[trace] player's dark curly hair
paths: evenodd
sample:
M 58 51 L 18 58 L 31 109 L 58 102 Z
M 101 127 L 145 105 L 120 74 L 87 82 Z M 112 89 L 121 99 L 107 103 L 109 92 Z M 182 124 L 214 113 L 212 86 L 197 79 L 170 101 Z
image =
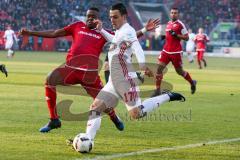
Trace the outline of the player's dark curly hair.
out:
M 87 10 L 93 10 L 99 12 L 99 9 L 95 7 L 91 7 Z

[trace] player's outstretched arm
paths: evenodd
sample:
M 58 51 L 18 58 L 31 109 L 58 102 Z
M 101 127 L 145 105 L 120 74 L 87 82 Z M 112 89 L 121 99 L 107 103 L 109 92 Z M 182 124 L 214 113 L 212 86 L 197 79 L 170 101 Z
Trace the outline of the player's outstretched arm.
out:
M 137 60 L 138 61 L 140 70 L 144 71 L 144 74 L 150 77 L 153 77 L 153 73 L 145 64 L 145 56 L 142 48 L 138 40 L 134 41 L 131 45 L 131 48 L 133 52 L 134 53 L 135 53 Z
M 210 40 L 210 39 L 206 34 L 206 42 L 209 42 Z
M 147 23 L 144 28 L 140 29 L 142 30 L 137 31 L 137 36 L 138 38 L 144 35 L 144 33 L 149 31 L 153 31 L 157 28 L 159 27 L 160 23 L 160 19 L 158 18 L 156 19 L 149 19 Z
M 62 37 L 67 35 L 67 33 L 63 28 L 61 29 L 54 30 L 48 31 L 32 31 L 25 29 L 21 29 L 20 31 L 20 35 L 35 36 L 40 37 L 51 38 Z
M 13 36 L 15 41 L 18 42 L 19 40 L 14 32 Z
M 114 36 L 105 30 L 103 29 L 102 25 L 102 21 L 101 21 L 97 19 L 98 20 L 94 20 L 94 24 L 95 22 L 97 24 L 96 28 L 99 32 L 100 30 L 100 32 L 103 36 L 108 42 L 112 42 L 112 40 Z

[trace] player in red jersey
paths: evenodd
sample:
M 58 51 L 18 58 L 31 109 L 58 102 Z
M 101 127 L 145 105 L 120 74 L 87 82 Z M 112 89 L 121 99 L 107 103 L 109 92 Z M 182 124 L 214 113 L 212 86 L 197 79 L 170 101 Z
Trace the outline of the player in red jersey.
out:
M 197 55 L 197 59 L 199 67 L 199 69 L 202 69 L 201 61 L 203 61 L 204 65 L 205 68 L 207 65 L 207 63 L 205 59 L 204 58 L 204 54 L 206 47 L 206 43 L 210 41 L 209 40 L 208 36 L 204 33 L 203 32 L 203 28 L 199 28 L 198 33 L 195 38 L 196 47 Z
M 106 39 L 96 30 L 96 25 L 94 22 L 99 16 L 99 10 L 95 7 L 88 9 L 86 16 L 86 24 L 80 21 L 76 22 L 65 27 L 64 28 L 51 31 L 30 31 L 23 28 L 20 32 L 21 35 L 27 35 L 43 37 L 49 38 L 53 38 L 67 36 L 72 36 L 73 40 L 72 45 L 67 55 L 66 59 L 66 63 L 62 66 L 57 68 L 52 72 L 48 76 L 46 82 L 45 89 L 46 99 L 50 115 L 50 120 L 47 125 L 46 125 L 40 129 L 40 132 L 47 132 L 53 129 L 61 127 L 61 122 L 57 113 L 56 102 L 56 85 L 66 85 L 81 84 L 87 92 L 94 99 L 103 87 L 102 83 L 98 74 L 98 65 L 99 57 L 103 47 L 106 43 Z M 159 26 L 159 18 L 154 20 L 150 20 L 145 27 L 141 30 L 137 32 L 137 36 L 142 36 L 144 32 L 152 30 Z M 108 113 L 111 119 L 119 130 L 124 130 L 124 125 L 115 113 L 114 110 L 112 110 Z
M 176 8 L 171 8 L 170 13 L 171 21 L 168 22 L 166 28 L 166 41 L 162 51 L 161 52 L 159 58 L 159 63 L 156 76 L 156 89 L 153 94 L 152 96 L 155 96 L 161 94 L 161 84 L 163 77 L 163 71 L 164 69 L 168 64 L 171 61 L 177 73 L 190 83 L 191 87 L 191 93 L 194 94 L 196 90 L 196 81 L 191 78 L 190 74 L 186 71 L 183 70 L 182 63 L 182 47 L 180 43 L 182 39 L 183 40 L 187 41 L 189 38 L 187 30 L 184 24 L 178 19 L 179 15 L 179 10 Z

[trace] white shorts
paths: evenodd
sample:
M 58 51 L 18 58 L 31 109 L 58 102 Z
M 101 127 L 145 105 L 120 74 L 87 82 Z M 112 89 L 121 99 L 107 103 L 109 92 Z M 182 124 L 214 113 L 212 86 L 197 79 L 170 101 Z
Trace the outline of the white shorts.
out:
M 7 50 L 12 48 L 13 46 L 13 41 L 6 41 L 5 46 L 6 51 Z
M 104 87 L 99 93 L 97 97 L 97 99 L 103 100 L 107 108 L 117 107 L 116 106 L 117 104 L 119 99 L 120 99 L 124 102 L 126 107 L 128 111 L 141 105 L 141 99 L 139 95 L 140 90 L 137 84 L 138 83 L 138 79 L 135 77 L 134 77 L 127 79 L 123 79 L 117 82 L 113 80 L 112 79 L 110 75 L 108 83 L 104 86 Z
M 187 44 L 186 47 L 186 51 L 189 52 L 193 52 L 194 50 L 194 44 Z

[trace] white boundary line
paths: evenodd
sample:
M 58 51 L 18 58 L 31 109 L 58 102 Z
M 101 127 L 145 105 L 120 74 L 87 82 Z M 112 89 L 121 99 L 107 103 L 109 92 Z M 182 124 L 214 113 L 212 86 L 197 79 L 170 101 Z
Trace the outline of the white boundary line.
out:
M 110 160 L 116 158 L 121 158 L 130 156 L 139 155 L 147 153 L 153 153 L 167 151 L 174 151 L 183 149 L 194 148 L 203 146 L 208 145 L 220 144 L 224 143 L 235 142 L 240 141 L 240 136 L 239 138 L 227 139 L 221 140 L 211 141 L 204 143 L 189 144 L 187 145 L 181 146 L 165 147 L 153 149 L 144 150 L 132 152 L 126 153 L 122 153 L 116 154 L 105 156 L 97 156 L 93 158 L 85 158 L 83 159 L 77 158 L 74 160 Z

